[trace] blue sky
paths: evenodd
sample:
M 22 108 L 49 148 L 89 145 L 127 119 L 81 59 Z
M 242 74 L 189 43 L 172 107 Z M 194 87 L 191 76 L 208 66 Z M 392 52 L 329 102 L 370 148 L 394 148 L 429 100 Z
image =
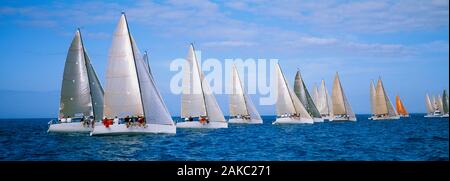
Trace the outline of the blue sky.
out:
M 121 11 L 126 11 L 131 31 L 141 50 L 149 50 L 152 71 L 172 115 L 180 115 L 180 95 L 171 95 L 169 81 L 176 72 L 169 72 L 169 65 L 173 59 L 186 57 L 189 42 L 194 42 L 197 49 L 202 51 L 202 58 L 217 58 L 221 60 L 228 58 L 277 58 L 292 86 L 296 69 L 300 68 L 308 88 L 324 79 L 330 89 L 335 72 L 339 71 L 344 89 L 354 111 L 358 113 L 369 113 L 369 90 L 370 80 L 381 76 L 386 89 L 392 100 L 397 93 L 402 97 L 405 105 L 410 112 L 425 112 L 424 97 L 425 93 L 436 94 L 449 87 L 449 42 L 448 34 L 449 26 L 449 6 L 447 0 L 418 0 L 392 1 L 388 0 L 366 1 L 341 1 L 337 0 L 321 1 L 272 1 L 268 0 L 254 1 L 209 1 L 205 0 L 183 1 L 98 1 L 94 2 L 82 1 L 15 1 L 1 0 L 0 5 L 0 92 L 0 117 L 56 117 L 59 103 L 59 92 L 67 50 L 76 28 L 81 27 L 86 48 L 99 77 L 103 83 L 109 49 L 113 32 Z M 227 95 L 216 95 L 224 113 L 228 114 L 228 102 Z M 275 106 L 258 106 L 262 114 L 274 114 Z M 258 95 L 251 95 L 255 103 L 258 103 Z

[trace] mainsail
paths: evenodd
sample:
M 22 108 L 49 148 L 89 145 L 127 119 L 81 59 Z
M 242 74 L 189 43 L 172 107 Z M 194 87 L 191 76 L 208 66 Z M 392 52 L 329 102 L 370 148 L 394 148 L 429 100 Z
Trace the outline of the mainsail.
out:
M 304 106 L 308 112 L 312 117 L 319 118 L 321 117 L 319 112 L 316 107 L 313 100 L 310 95 L 302 78 L 300 74 L 300 71 L 297 71 L 295 78 L 294 87 L 294 91 L 296 95 Z
M 280 64 L 276 64 L 277 80 L 277 95 L 278 95 L 276 103 L 277 111 L 277 115 L 280 116 L 286 114 L 297 114 L 302 118 L 312 119 L 312 118 L 304 107 L 303 105 L 293 91 L 290 89 L 284 76 L 279 65 Z
M 115 31 L 113 35 L 112 45 L 110 49 L 106 74 L 105 95 L 105 99 L 104 108 L 106 117 L 111 118 L 117 117 L 122 118 L 128 116 L 135 116 L 144 114 L 137 73 L 136 68 L 134 55 L 127 23 L 124 14 L 122 14 Z
M 146 122 L 152 124 L 174 125 L 170 115 L 155 84 L 154 79 L 151 73 L 149 65 L 144 60 L 129 30 L 125 14 L 123 13 L 116 28 L 116 31 L 113 38 L 113 44 L 111 48 L 109 58 L 107 70 L 107 84 L 105 92 L 105 116 L 109 118 L 117 117 L 122 118 L 126 116 L 145 116 Z
M 442 97 L 443 107 L 442 105 L 443 109 L 443 114 L 447 114 L 449 113 L 448 96 L 446 92 L 446 90 L 444 90 L 443 93 Z
M 322 79 L 319 94 L 319 99 L 317 104 L 316 104 L 320 114 L 324 115 L 328 115 L 332 116 L 333 115 L 332 108 L 332 102 L 325 85 L 324 79 L 323 81 Z
M 332 89 L 333 114 L 336 115 L 348 115 L 351 119 L 355 118 L 355 115 L 350 106 L 345 95 L 341 85 L 338 73 L 336 73 Z
M 400 99 L 400 98 L 397 94 L 396 99 L 396 103 L 397 111 L 399 115 L 408 115 L 408 113 L 401 100 Z
M 318 107 L 320 96 L 318 88 L 316 84 L 314 84 L 313 89 L 313 96 L 312 96 L 314 104 L 315 104 L 317 109 L 319 110 L 319 105 Z
M 103 113 L 103 90 L 84 47 L 80 30 L 77 30 L 70 46 L 66 60 L 62 84 L 61 93 L 60 111 L 58 117 L 61 118 L 65 117 L 94 116 L 95 120 L 101 120 Z
M 382 115 L 386 114 L 390 116 L 396 116 L 397 114 L 392 104 L 387 95 L 382 82 L 380 78 L 377 83 L 376 93 L 375 114 Z
M 189 48 L 186 64 L 183 68 L 184 72 L 183 82 L 182 101 L 182 106 L 181 106 L 183 118 L 204 116 L 208 116 L 210 121 L 222 122 L 226 122 L 224 117 L 210 88 L 208 83 L 200 69 L 198 61 L 196 57 L 194 47 L 192 43 Z
M 250 98 L 244 91 L 237 70 L 235 66 L 233 66 L 232 73 L 232 92 L 230 95 L 230 103 L 229 107 L 231 116 L 244 115 L 248 115 L 253 119 L 261 120 L 261 118 L 259 114 L 253 104 Z
M 425 103 L 426 101 L 426 109 L 428 114 L 430 114 L 434 112 L 434 108 L 428 94 L 426 94 Z

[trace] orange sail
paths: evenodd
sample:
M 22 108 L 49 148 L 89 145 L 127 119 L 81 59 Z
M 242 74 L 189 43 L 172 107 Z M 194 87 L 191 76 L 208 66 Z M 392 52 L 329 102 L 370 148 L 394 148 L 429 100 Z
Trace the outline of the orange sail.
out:
M 399 115 L 408 115 L 408 113 L 405 108 L 398 95 L 396 97 L 396 103 L 397 111 Z

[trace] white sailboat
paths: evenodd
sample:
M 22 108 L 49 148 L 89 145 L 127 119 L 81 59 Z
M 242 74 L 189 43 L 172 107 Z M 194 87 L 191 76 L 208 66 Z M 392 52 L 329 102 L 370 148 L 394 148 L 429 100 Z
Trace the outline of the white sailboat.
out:
M 145 62 L 129 30 L 125 13 L 122 13 L 115 32 L 113 36 L 112 46 L 109 53 L 109 57 L 106 74 L 106 78 L 104 112 L 105 119 L 103 120 L 103 124 L 96 124 L 91 134 L 92 135 L 142 134 L 149 133 L 163 133 L 176 134 L 176 127 L 163 101 L 157 88 L 149 67 Z
M 221 110 L 200 68 L 195 52 L 193 44 L 191 44 L 189 48 L 188 54 L 185 65 L 183 68 L 184 73 L 182 85 L 183 89 L 182 94 L 181 116 L 185 121 L 176 124 L 178 128 L 228 128 L 228 124 L 225 119 Z
M 442 117 L 442 112 L 440 110 L 438 101 L 437 101 L 435 96 L 432 97 L 432 101 L 431 102 L 427 93 L 426 95 L 426 99 L 427 115 L 423 116 L 426 117 Z
M 91 64 L 83 43 L 80 30 L 78 28 L 71 43 L 66 59 L 62 84 L 58 121 L 55 124 L 53 121 L 49 122 L 49 127 L 48 132 L 91 132 L 95 121 L 100 121 L 103 114 L 103 90 L 96 74 Z
M 312 118 L 298 98 L 288 85 L 279 65 L 280 64 L 276 64 L 277 86 L 277 99 L 276 103 L 277 115 L 276 121 L 272 124 L 305 124 L 303 123 L 313 124 L 314 122 L 313 118 Z
M 314 93 L 318 95 L 313 97 L 317 97 L 316 105 L 319 112 L 324 120 L 332 121 L 334 116 L 333 117 L 333 112 L 332 103 L 331 99 L 326 88 L 324 80 L 321 81 L 320 90 L 316 93 Z
M 332 89 L 332 98 L 333 112 L 334 116 L 333 117 L 333 121 L 356 121 L 356 117 L 349 104 L 342 88 L 338 73 L 336 73 Z
M 423 117 L 436 117 L 441 116 L 437 114 L 437 115 L 434 114 L 435 112 L 434 106 L 433 105 L 428 94 L 427 92 L 425 99 L 427 113 L 428 114 Z
M 294 87 L 294 91 L 296 95 L 299 99 L 309 114 L 310 114 L 312 118 L 313 116 L 314 122 L 324 122 L 324 120 L 321 116 L 313 100 L 308 91 L 299 71 L 297 71 L 295 78 Z
M 230 95 L 230 102 L 229 106 L 230 112 L 230 118 L 227 123 L 231 123 L 254 124 L 262 124 L 263 121 L 256 109 L 249 96 L 244 92 L 242 84 L 237 70 L 235 66 L 233 66 L 232 73 L 232 77 L 231 82 L 232 80 L 232 92 Z
M 378 78 L 377 86 L 375 90 L 375 95 L 373 95 L 373 82 L 371 82 L 371 86 L 370 90 L 371 94 L 370 99 L 371 97 L 373 116 L 368 119 L 373 120 L 387 120 L 400 119 L 400 117 L 397 113 L 388 97 L 383 85 L 381 78 L 379 80 Z

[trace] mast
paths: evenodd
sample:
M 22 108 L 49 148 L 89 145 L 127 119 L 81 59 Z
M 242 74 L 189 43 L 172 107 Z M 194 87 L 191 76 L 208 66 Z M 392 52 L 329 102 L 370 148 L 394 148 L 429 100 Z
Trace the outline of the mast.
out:
M 88 66 L 86 60 L 86 55 L 84 47 L 83 39 L 81 33 L 80 28 L 77 28 L 80 38 L 81 46 L 81 52 L 82 50 L 85 65 L 87 77 L 88 77 L 88 85 L 91 102 L 92 114 L 95 118 L 95 109 L 94 102 L 92 94 L 91 85 L 91 79 L 87 71 L 88 67 L 86 66 Z
M 202 75 L 203 73 L 200 68 L 198 62 L 196 55 L 195 50 L 193 43 L 191 43 L 192 49 L 193 49 L 193 53 L 195 60 L 198 71 L 198 72 L 200 79 L 200 84 L 203 100 L 204 105 L 205 107 L 205 111 L 206 115 L 204 116 L 208 116 L 208 111 L 206 103 L 206 101 L 203 88 L 203 80 L 205 79 Z
M 144 118 L 145 116 L 145 108 L 142 97 L 142 92 L 140 84 L 139 76 L 137 75 L 138 73 L 136 62 L 136 60 L 134 52 L 135 52 L 133 47 L 133 43 L 130 32 L 126 16 L 125 12 L 122 12 L 123 16 L 124 14 L 125 22 L 129 39 L 132 52 L 133 61 L 135 66 L 136 76 L 138 81 L 139 95 L 141 101 L 141 105 L 143 110 Z

